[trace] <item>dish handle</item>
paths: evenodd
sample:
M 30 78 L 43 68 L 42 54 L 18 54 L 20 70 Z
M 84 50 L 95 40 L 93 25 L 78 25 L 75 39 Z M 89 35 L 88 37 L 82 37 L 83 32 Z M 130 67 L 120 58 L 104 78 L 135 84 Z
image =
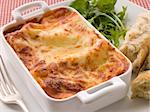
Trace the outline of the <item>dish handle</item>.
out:
M 110 80 L 99 86 L 99 87 L 102 86 L 103 88 L 96 91 L 92 93 L 88 93 L 88 91 L 79 91 L 81 92 L 77 93 L 77 97 L 79 98 L 82 103 L 86 104 L 91 103 L 97 100 L 98 99 L 99 99 L 104 96 L 109 94 L 110 96 L 112 93 L 116 93 L 116 95 L 119 91 L 123 96 L 123 92 L 124 94 L 127 90 L 127 86 L 125 82 L 123 81 L 118 77 L 115 77 Z
M 40 10 L 44 10 L 42 11 L 47 12 L 49 10 L 48 5 L 46 2 L 42 1 L 36 1 L 28 3 L 27 3 L 13 10 L 12 13 L 13 18 L 17 21 L 21 21 L 25 20 L 23 18 L 26 16 L 31 15 L 37 12 L 37 10 L 39 11 Z M 24 16 L 23 13 L 24 12 L 34 7 L 38 8 L 40 9 L 34 10 L 33 12 L 33 10 L 28 13 L 27 12 Z

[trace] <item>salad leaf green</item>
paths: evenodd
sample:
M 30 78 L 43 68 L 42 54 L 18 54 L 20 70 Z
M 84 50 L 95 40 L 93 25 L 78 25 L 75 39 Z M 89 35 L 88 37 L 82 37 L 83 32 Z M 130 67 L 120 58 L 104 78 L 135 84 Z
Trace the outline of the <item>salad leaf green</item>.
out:
M 98 30 L 117 47 L 119 47 L 120 43 L 120 41 L 122 38 L 123 40 L 127 30 L 124 24 L 124 20 L 127 8 L 128 7 L 122 7 L 122 11 L 121 11 L 117 13 L 115 10 L 115 5 L 117 0 L 75 0 L 69 5 L 72 7 L 78 10 L 85 18 L 86 19 Z
M 96 4 L 100 11 L 103 12 L 108 12 L 114 10 L 114 5 L 115 5 L 117 0 L 96 0 Z
M 83 15 L 87 13 L 86 12 L 88 8 L 89 4 L 88 0 L 76 0 L 70 4 L 70 6 L 75 8 L 77 10 Z
M 122 8 L 123 10 L 116 15 L 118 16 L 120 20 L 123 20 L 127 10 L 127 9 L 128 8 L 123 6 Z

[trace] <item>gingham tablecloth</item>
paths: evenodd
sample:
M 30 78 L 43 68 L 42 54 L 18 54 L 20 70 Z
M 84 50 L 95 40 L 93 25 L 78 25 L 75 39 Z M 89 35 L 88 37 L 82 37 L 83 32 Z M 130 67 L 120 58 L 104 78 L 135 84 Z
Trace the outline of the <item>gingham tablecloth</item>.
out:
M 17 7 L 23 4 L 33 1 L 36 1 L 34 0 L 0 0 L 0 26 L 1 26 L 11 21 L 12 20 L 11 11 Z M 139 5 L 149 10 L 150 10 L 150 0 L 129 0 L 137 4 L 138 5 Z M 59 2 L 64 0 L 42 0 L 48 3 L 49 5 Z

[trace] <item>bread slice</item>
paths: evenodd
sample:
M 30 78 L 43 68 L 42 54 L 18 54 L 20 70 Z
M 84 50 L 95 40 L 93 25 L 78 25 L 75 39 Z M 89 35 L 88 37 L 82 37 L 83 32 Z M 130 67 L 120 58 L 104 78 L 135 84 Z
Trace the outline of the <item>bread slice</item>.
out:
M 132 89 L 131 87 L 132 93 L 132 98 L 138 98 L 136 97 L 142 98 L 146 98 L 144 99 L 150 100 L 150 70 L 146 70 L 148 71 L 140 72 L 139 74 L 136 78 L 136 79 L 133 80 L 132 85 Z

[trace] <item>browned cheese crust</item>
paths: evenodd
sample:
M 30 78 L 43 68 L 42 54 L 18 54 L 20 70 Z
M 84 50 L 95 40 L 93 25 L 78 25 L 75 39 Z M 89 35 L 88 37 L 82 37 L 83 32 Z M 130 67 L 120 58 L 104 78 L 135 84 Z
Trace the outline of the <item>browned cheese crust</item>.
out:
M 117 76 L 123 73 L 128 69 L 129 65 L 128 61 L 124 57 L 123 55 L 119 53 L 105 40 L 100 37 L 90 28 L 87 25 L 76 12 L 73 12 L 65 8 L 60 8 L 49 12 L 45 14 L 41 20 L 37 23 L 30 22 L 26 24 L 19 30 L 6 34 L 6 38 L 8 42 L 28 69 L 32 75 L 49 96 L 58 99 L 66 98 L 73 95 L 82 90 L 84 90 L 94 86 L 112 78 L 112 77 Z

